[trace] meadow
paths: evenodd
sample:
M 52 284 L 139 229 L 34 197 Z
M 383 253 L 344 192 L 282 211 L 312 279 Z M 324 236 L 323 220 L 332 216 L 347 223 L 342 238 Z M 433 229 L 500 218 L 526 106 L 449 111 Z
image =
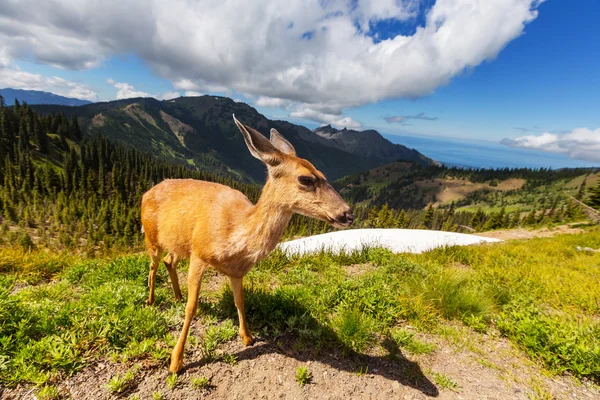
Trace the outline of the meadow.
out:
M 582 382 L 600 383 L 600 253 L 578 251 L 577 247 L 600 248 L 600 228 L 590 228 L 585 233 L 480 246 L 443 248 L 419 255 L 395 254 L 374 247 L 347 254 L 320 253 L 307 256 L 289 256 L 277 251 L 256 266 L 245 280 L 248 323 L 257 336 L 273 342 L 282 337 L 292 338 L 295 346 L 317 352 L 335 349 L 347 357 L 370 353 L 374 348 L 385 349 L 393 356 L 389 344 L 409 354 L 428 354 L 436 351 L 436 346 L 418 338 L 421 333 L 459 341 L 471 332 L 505 337 L 549 375 L 571 375 Z M 92 259 L 70 253 L 28 252 L 15 247 L 0 249 L 0 387 L 14 388 L 19 385 L 35 388 L 38 398 L 59 398 L 61 382 L 98 359 L 135 366 L 126 374 L 117 374 L 105 383 L 108 393 L 126 393 L 139 368 L 150 365 L 166 370 L 168 358 L 183 317 L 184 303 L 174 301 L 164 266 L 160 268 L 155 306 L 146 306 L 148 258 L 144 253 Z M 204 364 L 220 359 L 234 365 L 235 355 L 226 360 L 218 351 L 221 345 L 237 338 L 237 318 L 229 285 L 204 285 L 197 318 L 204 329 L 204 338 L 190 337 L 191 348 L 200 352 Z M 206 378 L 198 375 L 187 382 L 165 381 L 165 389 L 175 384 L 206 387 Z M 310 371 L 297 371 L 296 381 L 303 385 L 310 381 Z M 445 377 L 431 375 L 439 388 L 450 386 Z

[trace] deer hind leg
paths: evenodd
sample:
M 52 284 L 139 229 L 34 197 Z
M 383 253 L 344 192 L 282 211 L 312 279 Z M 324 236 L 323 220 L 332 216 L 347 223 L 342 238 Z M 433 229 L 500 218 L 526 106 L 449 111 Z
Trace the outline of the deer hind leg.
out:
M 149 293 L 149 297 L 147 301 L 148 306 L 154 304 L 154 292 L 157 272 L 160 261 L 161 252 L 159 248 L 152 248 L 148 247 L 148 252 L 151 258 L 150 269 L 148 279 Z
M 229 277 L 233 293 L 234 299 L 235 304 L 238 312 L 239 322 L 239 334 L 242 340 L 243 344 L 247 346 L 252 345 L 254 341 L 251 333 L 247 326 L 244 308 L 243 278 L 239 278 Z
M 201 282 L 206 266 L 205 264 L 195 257 L 191 257 L 188 275 L 188 297 L 185 312 L 185 318 L 181 333 L 177 343 L 172 352 L 169 370 L 171 372 L 179 372 L 183 366 L 183 357 L 185 344 L 191 323 L 196 313 L 198 304 L 198 298 L 201 286 Z
M 179 284 L 177 272 L 177 266 L 179 262 L 177 255 L 173 253 L 169 253 L 163 260 L 165 264 L 168 271 L 171 282 L 173 288 L 175 299 L 179 301 L 182 297 Z

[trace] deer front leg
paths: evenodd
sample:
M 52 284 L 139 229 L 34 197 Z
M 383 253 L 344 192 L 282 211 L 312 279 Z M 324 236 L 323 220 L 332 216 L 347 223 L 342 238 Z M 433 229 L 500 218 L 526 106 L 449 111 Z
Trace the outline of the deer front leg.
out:
M 184 349 L 187 337 L 192 320 L 196 314 L 198 302 L 198 298 L 200 290 L 202 278 L 206 267 L 206 265 L 196 258 L 192 256 L 188 274 L 188 297 L 185 312 L 185 318 L 181 333 L 177 343 L 172 352 L 169 370 L 171 372 L 179 372 L 183 366 L 183 359 Z
M 244 278 L 236 278 L 230 277 L 230 281 L 233 293 L 234 299 L 235 304 L 238 312 L 239 322 L 239 334 L 242 340 L 243 344 L 247 346 L 252 345 L 254 341 L 252 337 L 251 333 L 246 324 L 246 321 L 244 307 L 243 279 Z

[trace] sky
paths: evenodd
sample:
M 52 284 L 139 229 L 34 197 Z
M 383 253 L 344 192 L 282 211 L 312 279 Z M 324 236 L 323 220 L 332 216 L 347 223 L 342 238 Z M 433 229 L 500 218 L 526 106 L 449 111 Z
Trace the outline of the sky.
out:
M 388 134 L 490 141 L 516 148 L 532 149 L 595 163 L 600 162 L 600 23 L 600 2 L 596 0 L 389 0 L 367 1 L 350 0 L 288 1 L 181 0 L 163 1 L 4 0 L 0 4 L 0 87 L 40 90 L 93 101 L 152 96 L 160 99 L 218 93 L 248 103 L 270 118 L 284 119 L 313 128 L 325 124 L 352 129 L 375 129 Z

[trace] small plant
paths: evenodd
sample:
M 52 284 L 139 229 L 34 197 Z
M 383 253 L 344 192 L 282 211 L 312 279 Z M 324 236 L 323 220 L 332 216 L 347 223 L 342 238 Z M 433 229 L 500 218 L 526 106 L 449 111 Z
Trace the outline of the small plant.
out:
M 172 390 L 176 387 L 178 377 L 176 373 L 172 373 L 167 377 L 166 382 L 169 388 Z
M 37 395 L 37 398 L 41 400 L 54 400 L 59 398 L 59 393 L 57 388 L 53 386 L 43 386 L 39 391 Z
M 357 376 L 363 376 L 368 374 L 368 366 L 361 366 L 357 372 L 356 373 Z
M 370 320 L 362 314 L 357 308 L 353 309 L 348 309 L 344 310 L 338 315 L 334 321 L 335 326 L 339 339 L 343 343 L 349 348 L 357 352 L 359 352 L 367 348 L 372 344 L 373 340 L 372 324 Z
M 393 330 L 391 336 L 395 343 L 400 347 L 407 350 L 411 353 L 417 355 L 424 354 L 428 354 L 435 350 L 435 346 L 431 344 L 420 341 L 414 337 L 414 333 L 403 329 Z
M 301 366 L 296 369 L 296 371 L 295 378 L 299 385 L 303 386 L 311 382 L 312 377 L 312 373 L 310 372 L 306 366 Z
M 156 392 L 152 393 L 152 399 L 155 400 L 164 400 L 164 397 L 162 393 L 160 392 Z
M 438 386 L 444 389 L 454 390 L 458 389 L 459 385 L 453 380 L 449 377 L 443 374 L 439 373 L 433 373 L 433 376 L 434 380 Z
M 210 383 L 209 379 L 205 376 L 201 376 L 203 377 L 196 377 L 191 379 L 190 381 L 193 387 L 197 389 L 204 389 L 208 387 Z
M 224 354 L 223 361 L 226 363 L 233 366 L 234 365 L 237 363 L 237 358 L 235 355 L 231 354 L 226 354 L 225 356 Z
M 122 393 L 129 388 L 135 377 L 137 369 L 133 369 L 128 371 L 124 374 L 116 374 L 111 378 L 109 382 L 106 386 L 111 392 L 115 394 Z
M 202 346 L 205 360 L 210 360 L 214 358 L 216 348 L 219 344 L 224 343 L 234 338 L 237 334 L 237 330 L 234 326 L 232 320 L 228 320 L 219 326 L 210 326 L 206 331 Z

